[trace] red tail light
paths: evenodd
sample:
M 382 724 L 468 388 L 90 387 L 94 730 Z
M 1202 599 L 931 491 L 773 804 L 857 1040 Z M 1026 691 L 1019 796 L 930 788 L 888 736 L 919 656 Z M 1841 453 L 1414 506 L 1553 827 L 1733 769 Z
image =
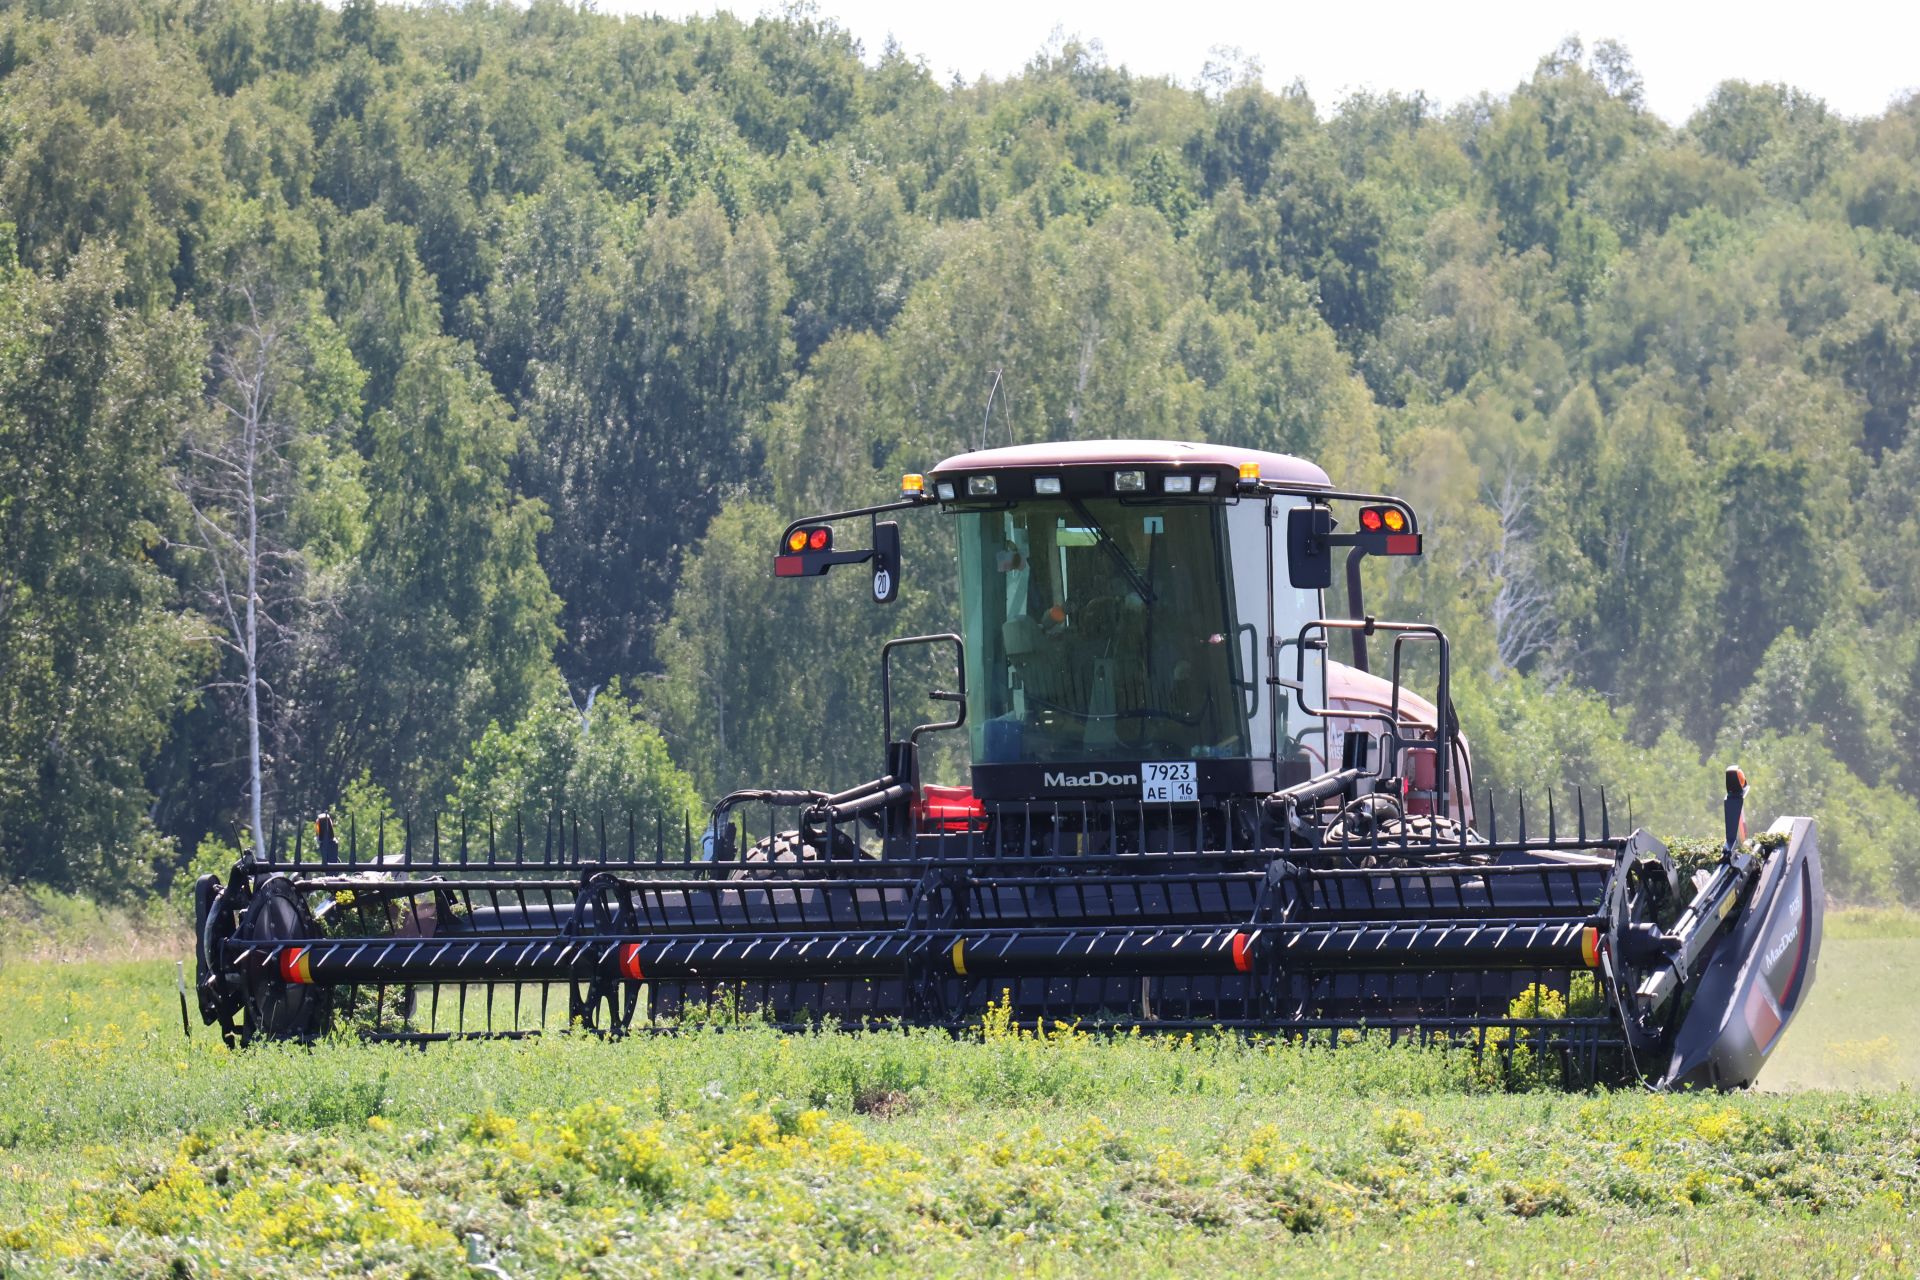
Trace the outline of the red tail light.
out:
M 985 831 L 987 817 L 985 808 L 968 787 L 923 785 L 910 808 L 918 831 L 934 834 L 960 834 Z

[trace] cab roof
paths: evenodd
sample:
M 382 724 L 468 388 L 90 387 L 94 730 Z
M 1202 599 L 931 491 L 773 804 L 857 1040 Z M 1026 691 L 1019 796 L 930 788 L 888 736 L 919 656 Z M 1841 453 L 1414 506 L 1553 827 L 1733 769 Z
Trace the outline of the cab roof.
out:
M 1234 472 L 1245 462 L 1258 463 L 1262 481 L 1298 488 L 1332 488 L 1329 476 L 1316 464 L 1294 456 L 1213 443 L 1140 440 L 1085 440 L 1019 445 L 975 451 L 948 458 L 934 467 L 932 475 L 993 470 L 1127 466 L 1218 466 Z

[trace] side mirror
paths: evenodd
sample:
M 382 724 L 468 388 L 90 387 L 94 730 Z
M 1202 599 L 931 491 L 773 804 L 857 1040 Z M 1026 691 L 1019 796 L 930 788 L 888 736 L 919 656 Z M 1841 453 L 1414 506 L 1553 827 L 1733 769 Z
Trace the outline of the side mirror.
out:
M 1290 509 L 1288 514 L 1287 541 L 1289 579 L 1293 588 L 1305 590 L 1325 589 L 1332 584 L 1332 514 L 1326 507 L 1315 505 Z
M 901 572 L 901 543 L 898 523 L 894 521 L 875 522 L 873 529 L 873 569 L 872 590 L 875 603 L 890 603 L 897 598 Z

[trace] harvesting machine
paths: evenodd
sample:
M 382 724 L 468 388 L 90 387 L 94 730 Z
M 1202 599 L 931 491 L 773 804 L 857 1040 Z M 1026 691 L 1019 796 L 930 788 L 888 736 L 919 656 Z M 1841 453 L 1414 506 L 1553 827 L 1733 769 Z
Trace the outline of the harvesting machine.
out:
M 884 760 L 874 779 L 846 790 L 763 789 L 727 794 L 703 821 L 465 818 L 432 831 L 338 831 L 330 819 L 195 886 L 200 1012 L 232 1038 L 312 1038 L 336 1027 L 403 1042 L 567 1028 L 614 1036 L 675 1027 L 718 1008 L 788 1024 L 976 1026 L 990 1003 L 1022 1026 L 1222 1030 L 1350 1043 L 1358 1032 L 1451 1043 L 1548 1066 L 1565 1080 L 1732 1087 L 1751 1082 L 1810 987 L 1819 947 L 1823 896 L 1813 821 L 1787 817 L 1753 840 L 1742 825 L 1746 778 L 1729 768 L 1720 859 L 1684 879 L 1660 841 L 1622 826 L 1602 791 L 1500 814 L 1474 789 L 1472 755 L 1451 708 L 1449 639 L 1431 624 L 1376 620 L 1362 605 L 1362 559 L 1422 553 L 1418 514 L 1398 497 L 1338 491 L 1318 466 L 1289 456 L 1202 444 L 1113 441 L 1005 447 L 951 457 L 886 503 L 794 521 L 775 550 L 775 575 L 804 578 L 866 565 L 876 602 L 894 600 L 902 575 L 898 512 L 937 510 L 958 536 L 958 631 L 891 640 L 880 652 Z M 901 715 L 900 670 L 938 656 L 937 721 Z M 964 734 L 969 785 L 936 786 L 921 777 L 931 738 Z M 1346 614 L 1326 616 L 1339 559 Z

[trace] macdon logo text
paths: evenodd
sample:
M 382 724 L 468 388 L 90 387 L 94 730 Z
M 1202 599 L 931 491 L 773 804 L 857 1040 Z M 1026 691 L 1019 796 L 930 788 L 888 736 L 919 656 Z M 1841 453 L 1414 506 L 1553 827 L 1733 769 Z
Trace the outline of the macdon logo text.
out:
M 1763 971 L 1770 971 L 1797 940 L 1800 932 L 1799 907 L 1799 900 L 1797 894 L 1784 914 L 1793 919 L 1792 927 L 1776 941 L 1763 958 L 1762 965 Z
M 1109 773 L 1098 769 L 1081 774 L 1046 772 L 1043 777 L 1043 785 L 1052 788 L 1063 787 L 1078 788 L 1139 785 L 1138 773 Z

